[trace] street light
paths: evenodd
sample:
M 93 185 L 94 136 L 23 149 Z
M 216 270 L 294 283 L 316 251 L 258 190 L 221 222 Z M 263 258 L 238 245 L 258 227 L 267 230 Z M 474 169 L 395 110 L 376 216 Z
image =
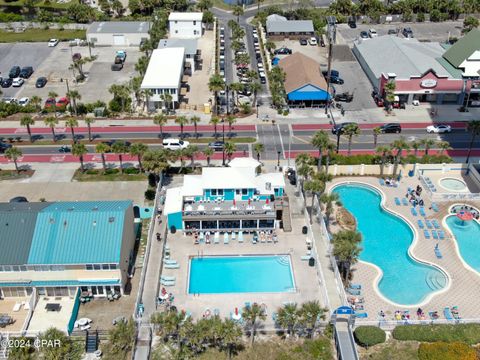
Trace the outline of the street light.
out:
M 281 151 L 277 151 L 277 167 L 280 167 L 280 159 Z

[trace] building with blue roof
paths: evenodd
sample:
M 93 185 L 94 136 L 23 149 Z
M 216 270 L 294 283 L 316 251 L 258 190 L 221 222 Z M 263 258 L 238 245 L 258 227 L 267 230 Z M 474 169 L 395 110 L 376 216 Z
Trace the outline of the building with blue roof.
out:
M 135 241 L 133 207 L 131 201 L 89 201 L 87 202 L 71 202 L 7 204 L 0 204 L 0 248 L 5 249 L 0 255 L 0 293 L 1 297 L 18 296 L 29 296 L 34 289 L 39 295 L 54 296 L 73 296 L 79 287 L 84 291 L 90 292 L 95 296 L 104 296 L 112 292 L 122 293 L 134 260 L 133 252 Z

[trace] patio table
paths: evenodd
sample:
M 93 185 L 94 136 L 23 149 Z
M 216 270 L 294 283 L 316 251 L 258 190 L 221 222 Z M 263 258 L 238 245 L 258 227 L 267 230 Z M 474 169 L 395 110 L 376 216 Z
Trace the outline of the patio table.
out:
M 45 307 L 46 310 L 49 311 L 54 311 L 59 312 L 61 309 L 61 304 L 57 303 L 47 303 Z

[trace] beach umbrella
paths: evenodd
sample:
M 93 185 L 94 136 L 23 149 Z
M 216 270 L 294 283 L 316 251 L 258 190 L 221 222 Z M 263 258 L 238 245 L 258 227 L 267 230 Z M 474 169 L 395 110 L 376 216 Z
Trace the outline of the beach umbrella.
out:
M 235 307 L 235 315 L 238 315 L 238 309 L 239 308 Z
M 248 200 L 248 205 L 250 205 L 251 201 L 250 197 Z

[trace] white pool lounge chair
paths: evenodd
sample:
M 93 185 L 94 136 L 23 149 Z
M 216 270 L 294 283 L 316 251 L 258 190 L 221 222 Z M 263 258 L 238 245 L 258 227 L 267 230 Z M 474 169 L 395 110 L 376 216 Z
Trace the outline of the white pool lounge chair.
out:
M 228 244 L 229 242 L 229 236 L 227 232 L 225 232 L 224 235 L 224 244 Z
M 238 241 L 239 243 L 243 243 L 244 239 L 243 238 L 243 231 L 239 231 L 238 237 Z
M 178 263 L 176 264 L 165 264 L 164 267 L 166 269 L 178 269 L 180 267 Z
M 214 237 L 214 243 L 217 244 L 219 243 L 219 232 L 215 232 Z

